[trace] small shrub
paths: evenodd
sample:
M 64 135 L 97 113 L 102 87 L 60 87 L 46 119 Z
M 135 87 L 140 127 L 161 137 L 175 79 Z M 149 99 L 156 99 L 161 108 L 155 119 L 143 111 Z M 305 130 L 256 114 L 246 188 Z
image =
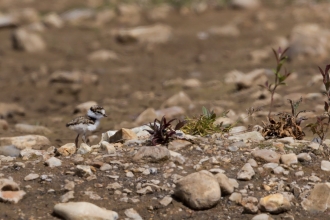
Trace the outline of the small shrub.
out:
M 173 131 L 172 127 L 171 123 L 177 119 L 174 119 L 167 121 L 164 115 L 161 120 L 155 119 L 153 123 L 150 123 L 148 126 L 152 129 L 150 130 L 145 130 L 151 134 L 151 144 L 155 146 L 155 145 L 160 144 L 165 145 L 175 138 L 176 130 L 178 130 L 184 126 L 185 122 L 186 121 L 179 121 L 176 125 Z

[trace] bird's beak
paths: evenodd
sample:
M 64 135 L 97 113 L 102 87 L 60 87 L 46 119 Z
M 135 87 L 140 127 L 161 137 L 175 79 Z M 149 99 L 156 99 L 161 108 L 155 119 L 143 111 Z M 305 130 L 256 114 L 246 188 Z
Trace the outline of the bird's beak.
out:
M 107 117 L 107 115 L 105 114 L 102 115 L 105 117 Z

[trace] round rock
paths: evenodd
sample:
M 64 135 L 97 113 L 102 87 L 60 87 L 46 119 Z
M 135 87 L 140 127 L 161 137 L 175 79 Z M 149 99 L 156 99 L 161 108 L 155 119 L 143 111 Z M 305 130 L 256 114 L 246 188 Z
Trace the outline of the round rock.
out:
M 180 179 L 176 186 L 175 190 L 174 195 L 182 201 L 189 207 L 197 210 L 210 208 L 216 205 L 219 200 L 221 196 L 220 186 L 216 178 L 208 171 L 203 170 L 198 172 L 194 173 Z

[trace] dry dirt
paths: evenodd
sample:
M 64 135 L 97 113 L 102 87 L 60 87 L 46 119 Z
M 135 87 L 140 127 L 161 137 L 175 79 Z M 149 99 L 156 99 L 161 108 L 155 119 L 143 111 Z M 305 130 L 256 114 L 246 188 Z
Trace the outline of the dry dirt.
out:
M 234 69 L 246 72 L 258 68 L 274 68 L 274 59 L 269 59 L 254 65 L 249 57 L 249 52 L 271 45 L 275 36 L 288 36 L 293 26 L 299 22 L 293 12 L 298 6 L 268 4 L 256 10 L 235 10 L 228 8 L 216 10 L 211 9 L 201 14 L 190 13 L 182 16 L 178 11 L 174 11 L 162 22 L 173 27 L 173 38 L 167 43 L 158 45 L 130 44 L 124 45 L 117 42 L 110 34 L 111 29 L 128 26 L 114 21 L 99 28 L 67 25 L 60 29 L 47 29 L 42 34 L 47 44 L 47 50 L 40 53 L 30 53 L 12 50 L 11 35 L 13 29 L 0 29 L 0 102 L 16 103 L 25 108 L 25 115 L 7 118 L 9 129 L 0 133 L 1 137 L 24 135 L 13 128 L 16 123 L 23 123 L 46 126 L 54 132 L 47 136 L 56 148 L 75 139 L 75 133 L 65 128 L 65 123 L 71 120 L 75 106 L 83 102 L 92 100 L 104 106 L 109 117 L 103 120 L 99 129 L 94 133 L 100 137 L 102 132 L 120 127 L 120 123 L 124 121 L 131 122 L 144 110 L 150 106 L 158 110 L 162 102 L 172 95 L 182 90 L 190 96 L 195 104 L 195 108 L 187 111 L 190 116 L 199 114 L 202 106 L 216 107 L 220 100 L 224 101 L 229 100 L 235 104 L 229 107 L 240 114 L 253 103 L 248 93 L 237 93 L 233 85 L 227 85 L 223 82 L 224 74 Z M 65 183 L 63 178 L 72 179 L 77 177 L 63 175 L 64 171 L 74 166 L 70 160 L 65 160 L 60 168 L 48 169 L 43 163 L 29 164 L 23 169 L 10 168 L 1 170 L 5 177 L 12 176 L 23 188 L 27 185 L 31 186 L 23 200 L 16 204 L 0 203 L 0 219 L 59 219 L 52 215 L 53 208 L 63 193 L 61 186 Z M 168 207 L 160 207 L 156 201 L 152 199 L 162 193 L 143 196 L 140 203 L 134 204 L 119 202 L 104 188 L 94 188 L 95 183 L 100 183 L 105 186 L 113 180 L 101 176 L 96 180 L 76 184 L 76 192 L 74 201 L 89 201 L 102 207 L 118 212 L 123 220 L 123 210 L 133 207 L 145 219 L 249 219 L 254 215 L 242 214 L 242 207 L 233 205 L 225 197 L 216 208 L 204 211 L 193 211 L 176 201 Z M 299 75 L 296 79 L 288 81 L 289 87 L 283 87 L 279 92 L 282 96 L 291 92 L 319 92 L 320 84 L 306 89 L 306 84 L 317 72 L 316 65 L 324 66 L 326 60 L 293 60 L 288 63 L 288 69 L 294 70 Z M 98 85 L 84 85 L 78 94 L 74 94 L 68 89 L 49 83 L 49 75 L 57 70 L 78 70 L 98 74 L 99 80 Z M 64 1 L 27 1 L 23 3 L 4 4 L 3 11 L 27 6 L 35 8 L 43 14 L 52 11 L 60 12 L 80 6 L 83 2 L 75 0 L 68 3 Z M 205 40 L 198 39 L 197 34 L 213 26 L 225 25 L 234 20 L 240 20 L 239 26 L 241 33 L 239 37 L 211 37 Z M 110 49 L 118 54 L 120 60 L 94 63 L 87 61 L 87 56 L 96 49 Z M 202 86 L 196 89 L 185 89 L 178 86 L 167 88 L 163 86 L 164 82 L 178 77 L 200 79 Z M 328 213 L 316 214 L 305 213 L 300 206 L 290 212 L 298 219 L 328 219 Z M 37 181 L 24 182 L 23 177 L 32 172 L 55 175 L 51 182 Z M 316 22 L 324 26 L 328 21 L 321 18 L 315 13 L 310 13 L 301 18 L 304 22 Z M 102 196 L 103 200 L 91 200 L 81 192 L 90 188 Z M 276 22 L 276 28 L 272 31 L 263 26 L 266 21 Z M 311 111 L 316 102 L 306 101 L 302 107 Z M 132 95 L 139 90 L 146 96 L 138 100 Z M 138 25 L 146 25 L 155 23 L 144 18 Z M 255 177 L 255 185 L 262 181 L 262 177 Z M 155 206 L 153 211 L 147 210 L 148 206 Z M 46 193 L 50 189 L 54 189 L 56 193 Z M 308 6 L 300 6 L 304 9 L 308 12 Z M 283 107 L 289 112 L 289 105 Z M 275 219 L 282 219 L 279 214 Z M 128 178 L 124 183 L 129 184 Z M 183 211 L 179 212 L 179 206 Z

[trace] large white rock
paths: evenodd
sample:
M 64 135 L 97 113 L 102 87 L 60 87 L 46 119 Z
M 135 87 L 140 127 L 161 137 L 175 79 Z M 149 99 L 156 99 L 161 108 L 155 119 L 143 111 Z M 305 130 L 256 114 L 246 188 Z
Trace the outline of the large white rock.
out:
M 97 206 L 91 203 L 85 202 L 70 202 L 68 203 L 60 203 L 55 205 L 54 208 L 54 213 L 60 216 L 66 220 L 116 220 L 118 219 L 118 215 L 116 212 L 104 209 Z
M 38 135 L 27 135 L 23 136 L 9 137 L 4 137 L 0 138 L 0 146 L 9 145 L 13 145 L 20 149 L 30 148 L 38 150 L 45 147 L 49 147 L 51 143 L 50 142 L 47 137 Z
M 174 194 L 178 198 L 182 201 L 189 207 L 193 209 L 207 209 L 212 207 L 216 205 L 219 200 L 221 196 L 220 186 L 219 186 L 218 182 L 210 172 L 204 170 L 197 172 L 184 177 L 178 181 Z

